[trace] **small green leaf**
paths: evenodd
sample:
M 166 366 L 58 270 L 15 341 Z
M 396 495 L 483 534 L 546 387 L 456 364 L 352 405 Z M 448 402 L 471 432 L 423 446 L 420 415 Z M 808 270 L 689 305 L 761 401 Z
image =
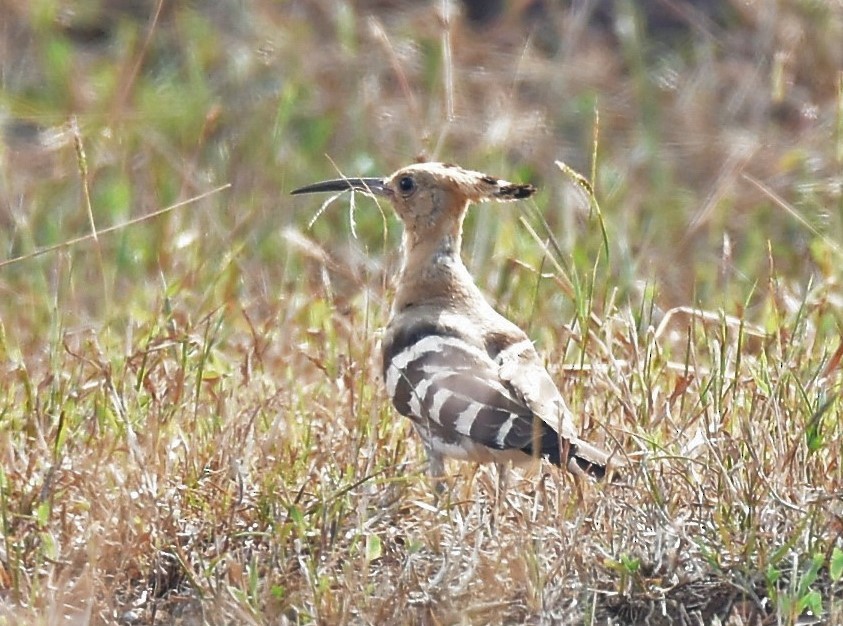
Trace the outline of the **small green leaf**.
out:
M 409 554 L 414 554 L 420 552 L 424 548 L 424 544 L 420 541 L 415 539 L 408 539 L 406 543 L 406 549 Z
M 802 597 L 809 593 L 810 586 L 816 581 L 819 572 L 824 562 L 824 555 L 820 554 L 814 554 L 811 558 L 811 562 L 808 570 L 800 577 L 798 588 L 798 597 Z
M 370 562 L 382 557 L 382 544 L 379 538 L 376 534 L 369 534 L 366 538 L 366 559 Z
M 302 524 L 303 520 L 303 516 L 301 511 L 296 506 L 292 505 L 293 506 L 288 507 L 288 514 L 291 520 L 298 525 Z
M 798 600 L 797 607 L 800 614 L 809 611 L 813 616 L 818 617 L 823 614 L 822 601 L 822 596 L 817 590 L 811 590 Z
M 823 448 L 825 442 L 818 426 L 820 422 L 815 422 L 806 432 L 806 441 L 809 451 L 813 453 Z
M 640 559 L 631 557 L 627 555 L 621 555 L 621 563 L 626 571 L 631 574 L 637 572 L 640 567 Z
M 41 532 L 39 535 L 41 542 L 41 554 L 50 559 L 56 559 L 59 555 L 59 549 L 56 541 L 53 535 L 48 532 Z
M 49 501 L 45 500 L 38 504 L 34 511 L 34 515 L 40 527 L 46 526 L 50 516 L 51 508 Z
M 829 573 L 832 580 L 836 582 L 840 581 L 841 577 L 843 577 L 843 551 L 839 547 L 835 546 L 832 553 L 829 564 Z

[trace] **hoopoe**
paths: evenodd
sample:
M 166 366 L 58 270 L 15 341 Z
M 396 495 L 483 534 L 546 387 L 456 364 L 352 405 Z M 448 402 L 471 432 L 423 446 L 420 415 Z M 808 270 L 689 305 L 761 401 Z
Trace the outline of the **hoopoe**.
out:
M 445 457 L 480 462 L 525 462 L 540 456 L 576 474 L 604 477 L 609 461 L 609 454 L 579 438 L 571 413 L 527 335 L 488 304 L 461 259 L 462 226 L 469 204 L 486 200 L 509 201 L 531 197 L 537 190 L 530 184 L 515 184 L 450 164 L 425 163 L 408 166 L 385 178 L 346 178 L 316 183 L 294 190 L 292 194 L 355 190 L 387 198 L 404 225 L 402 267 L 391 315 L 382 342 L 382 370 L 385 386 L 397 411 L 411 420 L 426 448 L 431 476 L 443 476 Z

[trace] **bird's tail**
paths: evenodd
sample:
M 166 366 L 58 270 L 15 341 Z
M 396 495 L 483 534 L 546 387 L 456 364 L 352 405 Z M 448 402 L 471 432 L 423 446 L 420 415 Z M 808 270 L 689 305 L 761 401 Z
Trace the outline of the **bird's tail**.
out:
M 564 465 L 572 474 L 585 475 L 598 479 L 603 479 L 610 470 L 615 470 L 610 455 L 605 451 L 583 440 L 574 439 L 567 443 L 567 452 Z M 560 461 L 559 466 L 563 465 Z

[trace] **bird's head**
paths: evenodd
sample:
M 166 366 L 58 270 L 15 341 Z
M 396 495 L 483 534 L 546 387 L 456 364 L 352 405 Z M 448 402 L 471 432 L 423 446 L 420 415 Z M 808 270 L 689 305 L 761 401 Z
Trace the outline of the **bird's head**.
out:
M 466 170 L 455 165 L 439 163 L 421 163 L 405 167 L 385 178 L 343 178 L 316 183 L 294 190 L 292 194 L 355 190 L 388 199 L 408 230 L 420 235 L 450 225 L 459 228 L 469 203 L 488 200 L 511 201 L 530 197 L 537 190 L 532 185 L 511 183 L 478 172 Z

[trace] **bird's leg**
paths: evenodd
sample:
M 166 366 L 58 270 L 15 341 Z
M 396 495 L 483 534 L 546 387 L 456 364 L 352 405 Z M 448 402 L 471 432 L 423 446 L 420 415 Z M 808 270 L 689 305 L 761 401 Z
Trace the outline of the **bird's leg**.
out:
M 506 496 L 508 488 L 509 476 L 509 468 L 507 463 L 495 462 L 497 477 L 492 514 L 492 526 L 496 526 L 498 516 L 502 513 L 506 500 Z
M 445 491 L 445 486 L 443 481 L 444 473 L 444 458 L 430 446 L 425 443 L 425 448 L 428 460 L 428 474 L 433 485 L 437 500 Z

